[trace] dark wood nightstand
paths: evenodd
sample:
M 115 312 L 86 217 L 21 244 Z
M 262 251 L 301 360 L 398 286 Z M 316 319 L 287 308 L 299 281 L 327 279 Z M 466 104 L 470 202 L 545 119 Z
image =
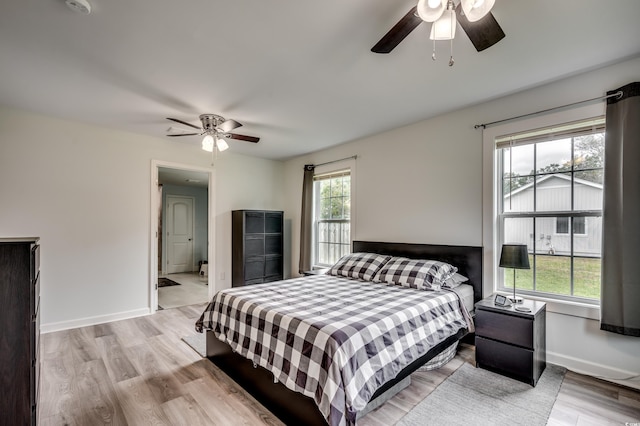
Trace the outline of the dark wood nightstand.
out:
M 542 302 L 527 300 L 516 306 L 526 306 L 532 310 L 528 312 L 515 311 L 514 306 L 508 307 L 496 306 L 494 302 L 495 294 L 476 303 L 475 308 L 476 315 L 475 322 L 476 366 L 528 383 L 534 387 L 546 366 L 546 304 Z
M 304 276 L 318 275 L 322 275 L 326 273 L 329 269 L 330 268 L 324 268 L 322 269 L 316 269 L 302 272 Z

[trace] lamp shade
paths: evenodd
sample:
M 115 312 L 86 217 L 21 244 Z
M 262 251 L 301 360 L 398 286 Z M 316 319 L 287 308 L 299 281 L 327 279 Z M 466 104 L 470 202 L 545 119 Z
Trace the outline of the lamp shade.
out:
M 214 148 L 214 141 L 213 136 L 212 136 L 208 134 L 203 138 L 202 143 L 202 149 L 209 152 L 212 152 Z
M 469 22 L 475 22 L 481 19 L 489 13 L 495 4 L 495 0 L 461 0 L 461 5 L 465 15 Z
M 499 266 L 504 268 L 525 269 L 530 269 L 527 246 L 526 244 L 504 244 L 502 247 Z
M 447 4 L 446 0 L 439 1 L 427 0 L 419 0 L 417 6 L 417 13 L 421 19 L 427 22 L 434 22 L 439 19 L 442 15 L 445 9 Z
M 442 15 L 437 21 L 433 22 L 430 35 L 430 40 L 451 40 L 455 38 L 455 34 L 457 22 L 455 16 L 455 10 L 445 10 Z
M 222 152 L 229 148 L 229 147 L 225 139 L 221 138 L 218 138 L 217 141 L 217 147 L 220 152 Z

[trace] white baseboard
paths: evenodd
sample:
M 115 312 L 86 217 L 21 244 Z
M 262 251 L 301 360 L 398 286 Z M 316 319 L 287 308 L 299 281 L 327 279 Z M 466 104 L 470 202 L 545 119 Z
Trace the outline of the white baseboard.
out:
M 42 334 L 53 332 L 82 327 L 106 323 L 120 320 L 133 318 L 148 315 L 151 313 L 149 308 L 144 308 L 135 310 L 129 311 L 106 315 L 84 318 L 74 320 L 45 324 L 41 324 L 40 329 Z
M 640 389 L 640 374 L 637 372 L 632 372 L 615 368 L 568 356 L 546 351 L 547 362 L 564 367 L 574 372 L 619 384 L 625 386 L 636 389 Z

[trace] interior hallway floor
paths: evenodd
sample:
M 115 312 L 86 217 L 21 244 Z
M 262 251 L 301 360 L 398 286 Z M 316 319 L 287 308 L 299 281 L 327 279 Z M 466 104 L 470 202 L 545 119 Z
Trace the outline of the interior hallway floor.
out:
M 167 278 L 180 284 L 180 285 L 161 287 L 158 288 L 158 305 L 164 309 L 172 308 L 201 303 L 209 303 L 207 276 L 202 276 L 197 272 L 189 272 L 187 273 L 181 273 L 158 275 L 162 278 Z

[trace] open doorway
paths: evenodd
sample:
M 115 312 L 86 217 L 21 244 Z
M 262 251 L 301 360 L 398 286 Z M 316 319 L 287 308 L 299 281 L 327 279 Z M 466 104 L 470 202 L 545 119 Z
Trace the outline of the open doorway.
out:
M 152 295 L 150 299 L 152 311 L 208 302 L 212 295 L 209 262 L 211 254 L 209 241 L 212 241 L 213 227 L 210 211 L 213 205 L 211 188 L 213 179 L 212 172 L 206 169 L 168 163 L 154 162 L 153 167 L 155 178 L 152 187 L 152 196 L 153 204 L 156 208 L 152 209 L 152 226 L 156 237 L 152 243 Z

